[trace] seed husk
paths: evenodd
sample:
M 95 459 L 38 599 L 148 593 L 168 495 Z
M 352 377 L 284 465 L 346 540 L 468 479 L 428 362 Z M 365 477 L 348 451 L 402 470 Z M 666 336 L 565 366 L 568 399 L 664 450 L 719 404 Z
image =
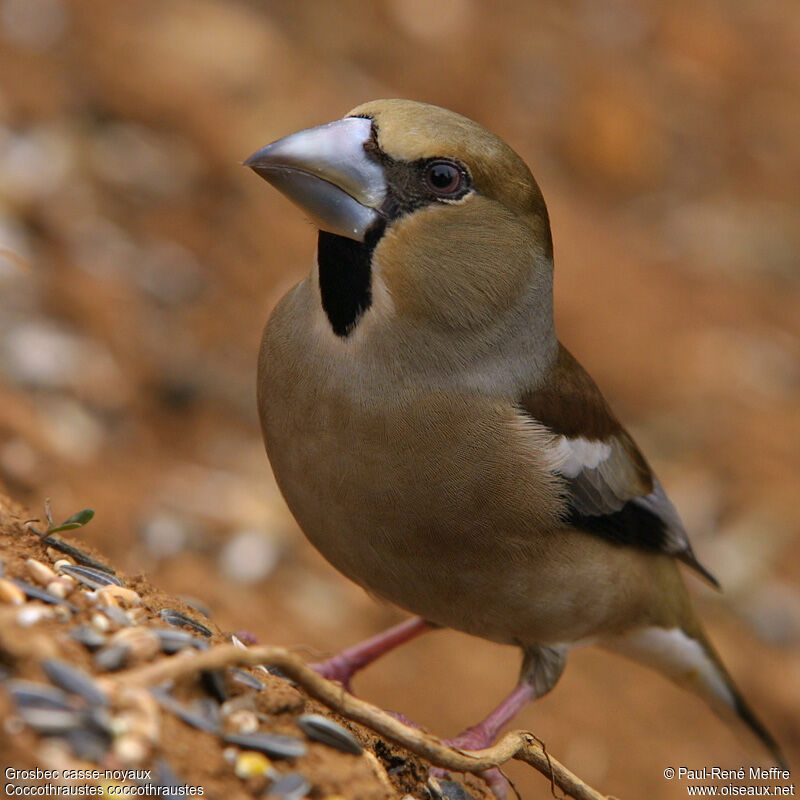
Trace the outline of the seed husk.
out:
M 90 650 L 94 651 L 103 646 L 106 642 L 106 637 L 100 632 L 88 624 L 81 624 L 69 632 L 69 637 L 82 644 Z
M 116 574 L 114 569 L 93 558 L 74 546 L 53 535 L 49 535 L 42 538 L 43 543 L 71 557 L 80 564 L 102 571 L 111 575 Z
M 67 692 L 81 696 L 92 706 L 108 706 L 108 699 L 106 695 L 89 675 L 67 663 L 57 659 L 45 659 L 42 663 L 42 667 L 49 680 L 55 685 Z
M 176 699 L 166 691 L 162 689 L 155 688 L 150 690 L 152 695 L 162 707 L 176 716 L 184 722 L 192 727 L 219 735 L 221 728 L 219 718 L 214 719 L 207 715 L 207 708 L 203 708 L 200 712 L 190 709 Z
M 60 571 L 81 582 L 93 589 L 101 589 L 108 585 L 125 586 L 116 576 L 96 568 L 83 565 L 62 565 Z
M 11 582 L 29 598 L 39 600 L 43 602 L 55 605 L 63 604 L 73 612 L 77 612 L 78 608 L 51 593 L 45 589 L 18 579 L 12 579 Z
M 220 703 L 224 703 L 227 699 L 228 695 L 224 674 L 221 670 L 205 670 L 201 672 L 201 681 L 205 690 L 212 697 Z
M 243 669 L 236 667 L 230 667 L 229 671 L 233 680 L 249 688 L 259 691 L 263 691 L 266 687 L 259 679 Z
M 66 732 L 65 738 L 76 758 L 94 763 L 101 763 L 111 744 L 111 737 L 106 733 L 91 726 L 82 726 Z
M 206 637 L 211 637 L 214 633 L 202 624 L 182 613 L 173 609 L 163 609 L 158 612 L 160 617 L 167 623 L 176 627 L 188 628 Z
M 280 800 L 300 800 L 306 796 L 311 789 L 311 784 L 299 773 L 289 773 L 271 784 L 267 793 L 267 798 L 280 798 Z
M 166 654 L 172 654 L 186 647 L 193 647 L 199 650 L 204 650 L 208 648 L 209 644 L 205 639 L 201 639 L 193 635 L 187 631 L 175 628 L 151 628 L 152 632 L 159 638 L 162 651 Z
M 22 707 L 18 709 L 19 715 L 27 725 L 39 733 L 45 735 L 55 735 L 62 734 L 80 727 L 84 722 L 84 716 L 80 711 L 63 709 L 32 707 Z
M 128 627 L 132 625 L 132 622 L 127 612 L 121 608 L 114 606 L 99 606 L 99 608 L 107 618 L 120 627 Z
M 115 671 L 121 669 L 127 665 L 131 655 L 131 650 L 127 643 L 102 647 L 94 654 L 93 663 L 97 669 L 103 671 Z
M 238 734 L 232 733 L 223 735 L 223 741 L 227 744 L 234 745 L 244 749 L 258 751 L 275 759 L 304 757 L 307 751 L 305 743 L 300 740 L 290 737 L 264 733 L 246 734 Z
M 26 707 L 47 708 L 61 710 L 76 710 L 73 702 L 67 693 L 56 687 L 48 685 L 20 679 L 11 679 L 4 684 L 16 705 L 20 707 Z
M 297 718 L 297 724 L 309 738 L 350 754 L 359 755 L 363 752 L 363 748 L 352 733 L 336 722 L 320 714 L 304 714 Z
M 438 779 L 434 785 L 432 780 L 428 782 L 430 787 L 434 792 L 438 792 L 434 796 L 443 800 L 473 800 L 472 795 L 460 784 L 454 781 Z

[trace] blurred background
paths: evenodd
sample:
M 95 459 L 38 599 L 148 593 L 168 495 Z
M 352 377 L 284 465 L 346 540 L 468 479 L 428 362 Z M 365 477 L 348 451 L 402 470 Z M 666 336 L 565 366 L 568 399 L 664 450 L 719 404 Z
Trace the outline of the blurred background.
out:
M 505 138 L 530 163 L 549 204 L 555 242 L 557 318 L 562 339 L 590 370 L 648 455 L 687 523 L 699 554 L 727 589 L 721 596 L 688 578 L 715 641 L 733 674 L 794 761 L 800 765 L 800 14 L 796 0 L 566 0 L 562 2 L 435 0 L 237 2 L 233 0 L 0 0 L 0 483 L 38 514 L 48 496 L 59 518 L 90 505 L 98 517 L 82 534 L 129 573 L 143 571 L 166 590 L 201 599 L 220 626 L 320 657 L 398 620 L 400 612 L 378 605 L 324 563 L 303 539 L 278 494 L 262 447 L 255 412 L 255 364 L 261 329 L 275 300 L 306 273 L 314 256 L 315 232 L 291 205 L 238 162 L 278 136 L 334 119 L 368 98 L 399 96 L 437 103 L 471 116 Z M 601 652 L 579 651 L 556 690 L 519 718 L 583 779 L 618 797 L 678 798 L 686 789 L 661 775 L 668 765 L 737 767 L 763 758 L 752 743 L 739 740 L 698 701 L 642 669 Z M 448 736 L 479 719 L 514 684 L 517 652 L 450 632 L 436 632 L 390 656 L 355 681 L 359 694 Z M 526 798 L 549 792 L 541 777 L 511 768 Z

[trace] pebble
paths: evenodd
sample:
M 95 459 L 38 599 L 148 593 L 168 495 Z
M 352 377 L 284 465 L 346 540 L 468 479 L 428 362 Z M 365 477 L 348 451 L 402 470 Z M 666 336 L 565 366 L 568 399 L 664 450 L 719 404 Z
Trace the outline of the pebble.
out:
M 111 622 L 108 617 L 101 613 L 97 612 L 91 616 L 91 623 L 94 628 L 101 632 L 108 632 L 111 627 Z
M 226 721 L 237 733 L 248 734 L 255 733 L 258 729 L 259 722 L 255 713 L 248 709 L 238 709 L 225 716 Z
M 133 766 L 141 764 L 147 759 L 150 753 L 150 744 L 145 738 L 134 733 L 130 733 L 115 738 L 112 745 L 112 749 L 113 753 L 123 766 Z
M 266 756 L 261 753 L 253 751 L 243 751 L 236 755 L 234 771 L 238 778 L 246 779 L 256 777 L 267 776 L 274 773 L 272 763 Z
M 29 627 L 43 621 L 56 618 L 54 607 L 45 605 L 37 602 L 28 602 L 19 609 L 16 618 L 17 624 L 23 627 Z
M 296 723 L 309 738 L 344 752 L 356 755 L 360 755 L 364 750 L 352 733 L 336 722 L 320 714 L 304 714 L 297 718 Z

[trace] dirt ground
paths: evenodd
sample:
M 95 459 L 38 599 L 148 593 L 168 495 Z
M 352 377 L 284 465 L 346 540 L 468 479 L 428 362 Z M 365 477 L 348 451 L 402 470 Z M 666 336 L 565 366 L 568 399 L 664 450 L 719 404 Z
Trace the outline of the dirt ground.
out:
M 401 611 L 379 605 L 339 575 L 305 542 L 281 500 L 263 452 L 255 414 L 255 363 L 261 328 L 280 293 L 303 276 L 314 254 L 314 230 L 286 200 L 238 164 L 254 150 L 283 134 L 334 119 L 368 98 L 400 96 L 442 104 L 475 118 L 507 140 L 530 163 L 548 202 L 555 241 L 557 322 L 562 340 L 580 358 L 642 446 L 685 520 L 698 554 L 726 587 L 720 596 L 687 577 L 712 637 L 730 670 L 794 763 L 800 763 L 800 306 L 800 13 L 795 0 L 492 2 L 437 0 L 235 2 L 219 0 L 4 0 L 0 5 L 0 484 L 38 517 L 48 496 L 59 519 L 87 506 L 98 512 L 79 537 L 127 576 L 142 574 L 162 592 L 201 601 L 219 631 L 248 631 L 261 643 L 282 644 L 318 658 L 402 618 Z M 737 736 L 693 698 L 637 666 L 589 649 L 575 652 L 557 689 L 519 716 L 569 768 L 609 795 L 669 800 L 685 796 L 687 781 L 664 779 L 665 768 L 766 764 L 756 745 Z M 357 693 L 447 736 L 474 722 L 513 686 L 519 663 L 515 651 L 442 630 L 409 644 L 357 678 Z M 541 777 L 518 765 L 509 769 L 524 798 L 546 797 L 550 788 Z

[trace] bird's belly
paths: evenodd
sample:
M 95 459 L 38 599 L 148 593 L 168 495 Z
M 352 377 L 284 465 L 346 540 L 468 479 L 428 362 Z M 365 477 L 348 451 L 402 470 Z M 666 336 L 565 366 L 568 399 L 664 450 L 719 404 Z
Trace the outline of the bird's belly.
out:
M 594 601 L 615 582 L 592 567 L 582 581 L 569 574 L 582 559 L 571 538 L 580 534 L 557 532 L 549 493 L 538 490 L 542 508 L 537 508 L 536 472 L 533 466 L 523 479 L 517 464 L 506 464 L 498 455 L 504 445 L 471 429 L 470 419 L 431 397 L 389 421 L 372 410 L 358 412 L 335 393 L 315 393 L 311 403 L 306 392 L 282 387 L 294 395 L 279 404 L 262 403 L 262 421 L 268 453 L 281 491 L 306 536 L 337 569 L 372 593 L 436 623 L 503 643 L 563 642 L 586 638 L 596 633 L 606 623 L 604 605 Z M 495 436 L 505 435 L 499 426 Z

